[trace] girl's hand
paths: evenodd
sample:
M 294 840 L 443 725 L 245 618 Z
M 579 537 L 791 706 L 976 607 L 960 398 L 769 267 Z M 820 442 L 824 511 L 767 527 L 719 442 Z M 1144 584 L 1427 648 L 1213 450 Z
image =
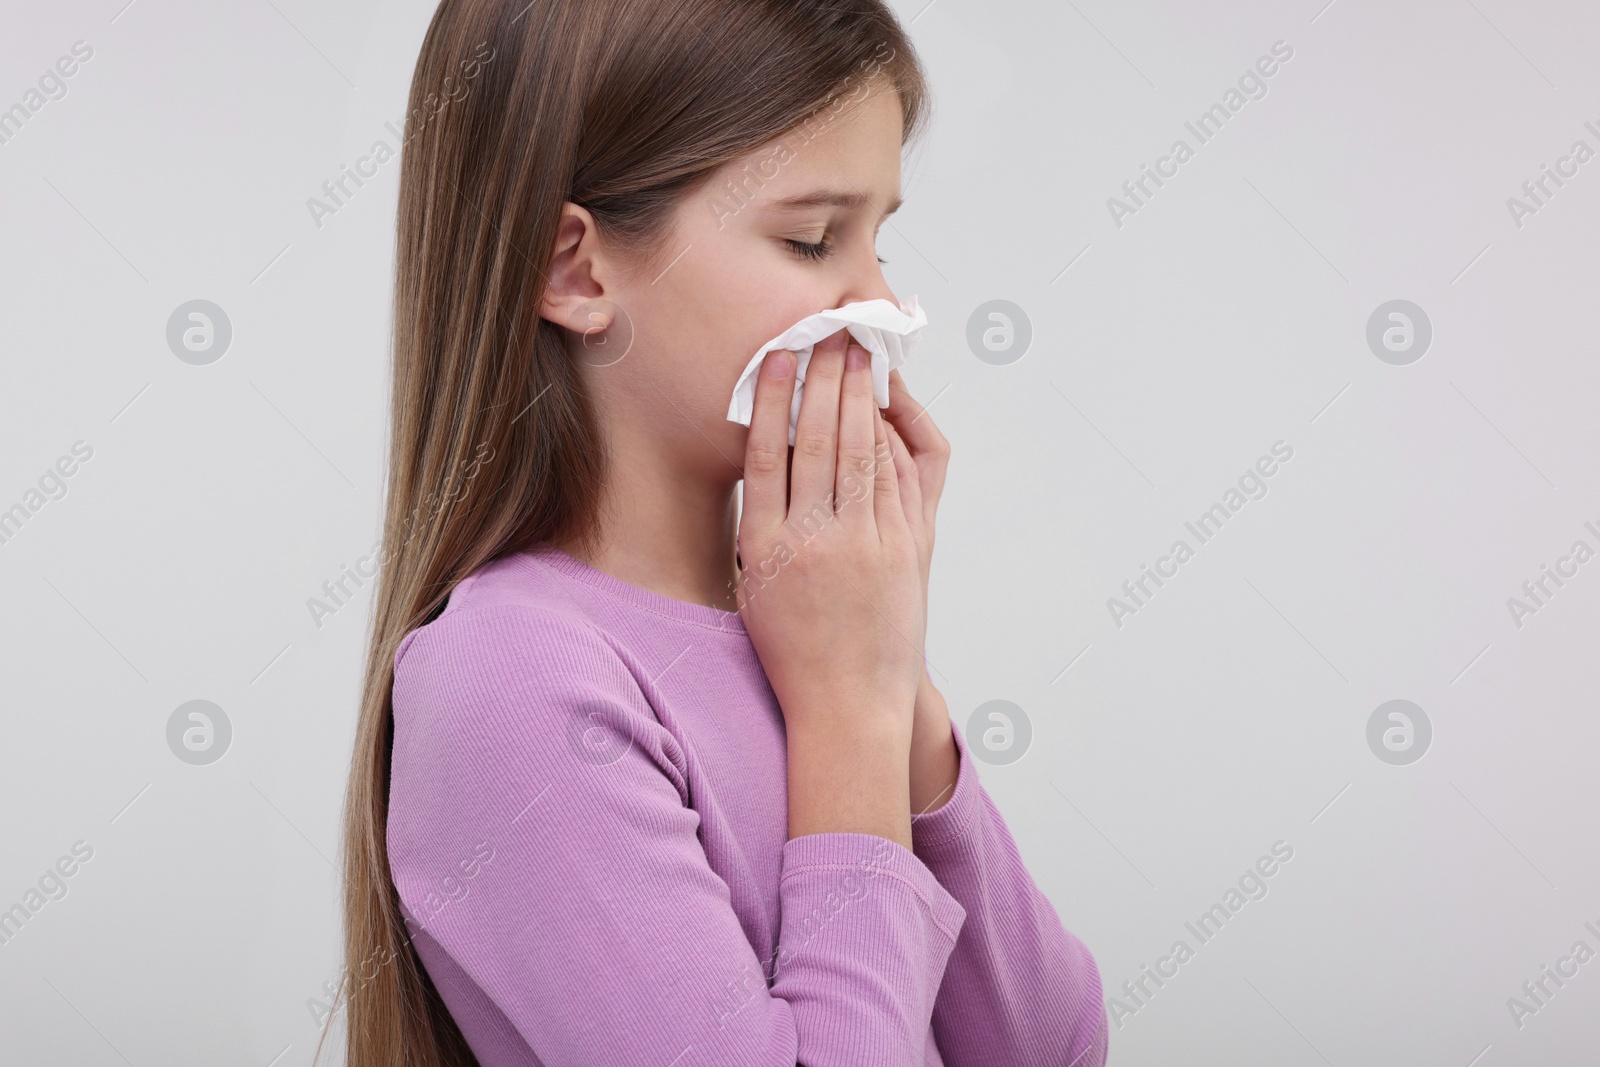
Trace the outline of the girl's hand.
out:
M 889 373 L 890 404 L 884 412 L 902 499 L 905 503 L 908 524 L 917 545 L 925 611 L 927 602 L 935 528 L 935 514 L 945 481 L 951 446 L 925 409 L 912 398 L 899 372 L 896 368 Z M 925 615 L 922 631 L 927 631 Z
M 909 520 L 918 548 L 924 607 L 924 635 L 937 505 L 943 490 L 951 447 L 926 410 L 912 398 L 897 368 L 889 373 L 890 403 L 885 415 L 902 497 L 906 501 Z M 919 814 L 935 810 L 949 799 L 959 776 L 959 756 L 951 735 L 952 725 L 946 701 L 934 686 L 925 663 L 914 704 L 913 730 L 909 767 L 911 812 Z
M 846 333 L 842 330 L 816 346 L 809 364 L 789 469 L 788 418 L 794 385 L 792 353 L 783 376 L 773 377 L 774 353 L 767 356 L 760 373 L 747 445 L 743 510 L 739 522 L 740 614 L 783 712 L 791 740 L 843 739 L 855 745 L 898 749 L 901 768 L 909 751 L 915 700 L 923 672 L 927 538 L 924 506 L 908 507 L 901 497 L 908 484 L 893 464 L 888 425 L 874 401 L 865 351 L 858 367 L 846 369 Z M 928 434 L 919 427 L 913 440 L 925 448 Z

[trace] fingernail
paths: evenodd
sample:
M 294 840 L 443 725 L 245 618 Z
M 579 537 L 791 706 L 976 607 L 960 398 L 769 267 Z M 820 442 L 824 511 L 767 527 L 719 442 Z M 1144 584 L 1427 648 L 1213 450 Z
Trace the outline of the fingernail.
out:
M 846 367 L 850 370 L 859 370 L 868 366 L 868 355 L 865 349 L 852 343 L 847 351 Z
M 793 365 L 793 358 L 791 352 L 780 349 L 769 353 L 764 360 L 767 376 L 774 379 L 781 379 L 788 375 Z

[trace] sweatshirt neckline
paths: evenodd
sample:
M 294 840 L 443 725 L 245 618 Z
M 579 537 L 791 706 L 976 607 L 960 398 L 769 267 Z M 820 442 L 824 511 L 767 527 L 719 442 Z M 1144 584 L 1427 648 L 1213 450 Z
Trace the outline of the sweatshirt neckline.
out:
M 526 554 L 564 574 L 634 606 L 653 613 L 715 630 L 742 634 L 746 632 L 742 617 L 738 612 L 728 612 L 714 607 L 676 599 L 632 584 L 590 565 L 548 542 L 541 542 Z

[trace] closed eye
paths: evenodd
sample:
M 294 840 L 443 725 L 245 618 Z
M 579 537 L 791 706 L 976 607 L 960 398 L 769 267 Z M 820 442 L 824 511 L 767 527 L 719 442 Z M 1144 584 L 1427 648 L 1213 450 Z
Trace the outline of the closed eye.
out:
M 820 260 L 826 258 L 834 253 L 834 247 L 825 241 L 813 243 L 790 239 L 785 239 L 787 244 L 799 255 L 803 258 L 813 260 Z
M 809 260 L 817 261 L 827 258 L 835 253 L 834 246 L 824 241 L 814 243 L 785 238 L 786 243 L 797 255 Z M 878 263 L 887 263 L 888 261 L 878 257 Z

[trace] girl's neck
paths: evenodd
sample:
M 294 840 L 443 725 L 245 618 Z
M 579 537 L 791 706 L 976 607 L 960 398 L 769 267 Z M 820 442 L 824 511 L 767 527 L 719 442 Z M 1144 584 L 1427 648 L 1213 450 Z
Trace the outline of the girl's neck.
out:
M 586 550 L 573 541 L 551 543 L 589 566 L 636 586 L 671 598 L 728 611 L 737 611 L 735 587 L 738 571 L 735 560 L 737 521 L 737 498 L 731 488 L 696 494 L 679 481 L 675 493 L 622 492 L 603 500 L 601 521 L 594 550 Z

